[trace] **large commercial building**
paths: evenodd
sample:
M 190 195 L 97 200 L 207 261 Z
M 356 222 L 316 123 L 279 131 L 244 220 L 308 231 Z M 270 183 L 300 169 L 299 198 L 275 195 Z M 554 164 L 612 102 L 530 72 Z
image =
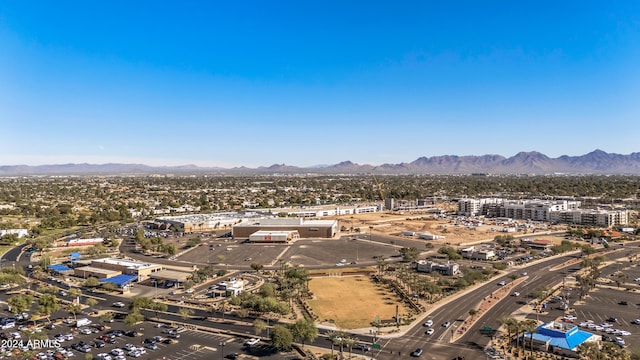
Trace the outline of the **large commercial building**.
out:
M 114 258 L 105 258 L 103 259 L 96 259 L 91 261 L 90 267 L 102 269 L 106 269 L 120 272 L 127 275 L 133 275 L 137 276 L 137 282 L 143 281 L 149 278 L 151 274 L 158 272 L 164 269 L 162 265 L 129 260 Z
M 296 231 L 301 238 L 332 238 L 337 234 L 338 228 L 338 220 L 306 220 L 302 218 L 266 218 L 264 219 L 257 219 L 250 222 L 237 224 L 232 227 L 232 235 L 234 238 L 249 239 L 251 235 L 259 231 L 267 232 L 288 231 Z
M 181 228 L 185 232 L 209 232 L 218 229 L 230 229 L 233 224 L 251 221 L 256 218 L 261 218 L 267 216 L 265 213 L 253 212 L 246 212 L 242 213 L 236 212 L 219 212 L 221 213 L 203 214 L 198 214 L 178 216 L 171 216 L 159 217 L 154 220 L 159 228 L 168 228 L 171 224 Z

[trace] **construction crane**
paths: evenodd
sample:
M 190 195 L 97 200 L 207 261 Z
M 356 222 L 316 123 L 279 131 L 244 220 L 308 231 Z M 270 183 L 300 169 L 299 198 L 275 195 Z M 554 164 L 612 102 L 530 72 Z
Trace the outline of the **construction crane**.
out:
M 381 186 L 375 175 L 375 174 L 372 173 L 372 176 L 375 182 L 377 187 L 382 201 L 386 200 L 385 199 L 383 191 Z

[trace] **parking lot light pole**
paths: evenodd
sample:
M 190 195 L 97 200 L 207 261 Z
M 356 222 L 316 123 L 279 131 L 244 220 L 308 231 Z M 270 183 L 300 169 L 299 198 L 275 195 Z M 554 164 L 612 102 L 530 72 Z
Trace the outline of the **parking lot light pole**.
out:
M 219 344 L 221 348 L 221 350 L 220 354 L 221 354 L 220 358 L 223 359 L 224 359 L 224 348 L 225 342 L 220 342 Z

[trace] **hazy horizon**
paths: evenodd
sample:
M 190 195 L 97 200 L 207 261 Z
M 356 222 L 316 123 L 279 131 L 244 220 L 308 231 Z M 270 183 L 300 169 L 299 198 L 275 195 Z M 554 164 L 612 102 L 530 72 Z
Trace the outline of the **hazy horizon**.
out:
M 523 3 L 429 2 L 300 2 L 290 1 L 229 3 L 107 2 L 0 2 L 0 132 L 0 165 L 34 165 L 79 163 L 102 164 L 108 163 L 143 164 L 152 166 L 253 167 L 283 164 L 305 167 L 349 161 L 373 165 L 409 162 L 422 156 L 495 154 L 510 157 L 521 151 L 537 151 L 554 158 L 564 155 L 579 156 L 600 148 L 609 153 L 627 154 L 639 151 L 635 144 L 640 128 L 640 66 L 640 2 Z

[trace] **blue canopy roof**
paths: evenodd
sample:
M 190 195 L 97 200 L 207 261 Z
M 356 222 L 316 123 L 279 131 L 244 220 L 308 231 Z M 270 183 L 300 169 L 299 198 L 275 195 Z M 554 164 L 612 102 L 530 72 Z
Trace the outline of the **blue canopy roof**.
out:
M 62 264 L 53 264 L 48 266 L 49 269 L 59 272 L 68 271 L 72 271 L 72 269 Z
M 81 258 L 81 256 L 80 252 L 73 252 L 69 255 L 71 259 L 72 260 L 76 260 L 80 258 Z
M 134 275 L 123 274 L 112 277 L 98 280 L 102 283 L 112 283 L 116 285 L 121 286 L 125 285 L 130 282 L 137 280 L 137 275 Z
M 594 334 L 580 330 L 575 326 L 567 331 L 563 331 L 556 329 L 546 327 L 548 324 L 544 324 L 537 327 L 537 332 L 533 334 L 533 338 L 538 341 L 544 342 L 548 341 L 550 346 L 552 346 L 570 350 L 574 350 L 578 346 L 590 338 Z M 530 333 L 526 332 L 524 336 L 528 339 L 530 337 Z

